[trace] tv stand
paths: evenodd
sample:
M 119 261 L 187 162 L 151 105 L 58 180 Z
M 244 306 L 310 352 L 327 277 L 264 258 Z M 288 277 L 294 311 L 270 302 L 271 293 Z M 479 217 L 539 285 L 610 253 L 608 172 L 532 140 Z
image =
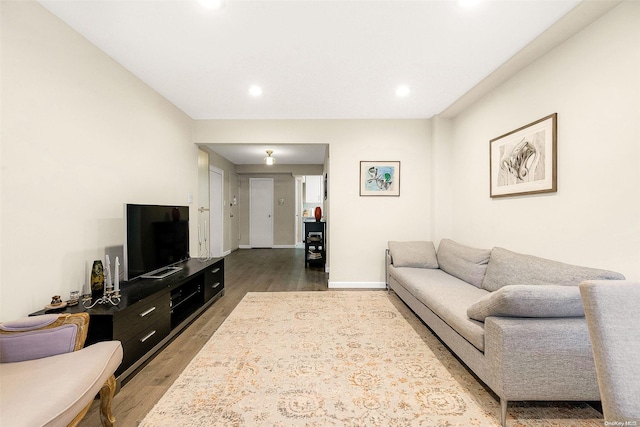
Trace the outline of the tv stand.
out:
M 117 306 L 107 305 L 97 305 L 90 309 L 85 309 L 81 304 L 66 308 L 60 312 L 87 312 L 90 316 L 88 335 L 86 345 L 101 341 L 120 340 L 123 347 L 123 362 L 116 371 L 118 386 L 125 382 L 134 373 L 214 302 L 224 295 L 224 258 L 209 259 L 191 259 L 175 266 L 181 269 L 164 279 L 136 279 L 121 284 L 121 301 Z M 32 315 L 45 313 L 41 311 Z

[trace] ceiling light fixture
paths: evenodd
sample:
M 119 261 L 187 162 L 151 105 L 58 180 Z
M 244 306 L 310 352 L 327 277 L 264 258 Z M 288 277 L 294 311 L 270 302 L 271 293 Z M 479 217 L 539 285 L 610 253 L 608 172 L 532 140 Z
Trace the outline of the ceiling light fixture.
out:
M 409 95 L 410 91 L 409 87 L 405 85 L 401 85 L 396 89 L 395 94 L 399 97 L 404 97 Z
M 214 10 L 221 9 L 224 7 L 224 0 L 199 0 L 199 3 L 205 8 Z
M 459 6 L 466 8 L 474 7 L 475 6 L 481 2 L 481 0 L 458 0 L 457 2 Z
M 273 157 L 272 156 L 273 150 L 266 150 L 267 155 L 268 156 L 263 159 L 265 164 L 266 165 L 271 166 L 269 165 L 273 165 L 276 163 L 276 159 Z
M 254 85 L 249 88 L 249 92 L 251 96 L 256 97 L 261 96 L 263 92 L 262 91 L 261 87 L 257 86 L 258 85 Z

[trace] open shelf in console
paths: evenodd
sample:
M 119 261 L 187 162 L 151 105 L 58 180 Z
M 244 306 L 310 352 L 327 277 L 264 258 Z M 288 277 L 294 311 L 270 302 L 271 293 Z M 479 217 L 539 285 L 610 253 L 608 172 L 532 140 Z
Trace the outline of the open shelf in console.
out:
M 180 286 L 172 290 L 170 294 L 171 320 L 171 329 L 176 328 L 200 307 L 204 304 L 204 289 L 205 275 L 199 275 Z

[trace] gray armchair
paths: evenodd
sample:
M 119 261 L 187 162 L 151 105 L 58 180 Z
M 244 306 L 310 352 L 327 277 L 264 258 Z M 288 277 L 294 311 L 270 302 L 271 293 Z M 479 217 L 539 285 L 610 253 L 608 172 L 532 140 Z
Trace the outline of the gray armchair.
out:
M 623 280 L 604 281 L 586 281 L 580 284 L 580 289 L 591 340 L 605 421 L 609 425 L 640 425 L 640 283 Z
M 113 427 L 115 420 L 111 412 L 111 403 L 116 387 L 114 374 L 122 359 L 123 352 L 119 341 L 102 342 L 83 348 L 87 334 L 89 317 L 86 313 L 72 314 L 55 314 L 30 317 L 0 324 L 0 411 L 2 425 L 15 427 L 52 426 L 76 426 L 87 412 L 98 392 L 101 399 L 101 421 L 103 426 Z

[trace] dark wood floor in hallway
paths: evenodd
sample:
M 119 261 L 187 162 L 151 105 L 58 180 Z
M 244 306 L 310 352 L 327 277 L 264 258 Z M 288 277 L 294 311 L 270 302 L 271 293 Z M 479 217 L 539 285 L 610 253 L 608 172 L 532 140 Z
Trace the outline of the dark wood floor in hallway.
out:
M 123 386 L 114 399 L 112 407 L 117 426 L 136 426 L 153 407 L 191 360 L 210 338 L 247 292 L 327 291 L 328 274 L 320 267 L 305 268 L 304 249 L 252 249 L 236 251 L 225 257 L 225 295 L 217 301 L 160 352 L 151 361 Z M 99 401 L 95 401 L 85 419 L 80 422 L 79 427 L 100 427 L 99 410 Z

